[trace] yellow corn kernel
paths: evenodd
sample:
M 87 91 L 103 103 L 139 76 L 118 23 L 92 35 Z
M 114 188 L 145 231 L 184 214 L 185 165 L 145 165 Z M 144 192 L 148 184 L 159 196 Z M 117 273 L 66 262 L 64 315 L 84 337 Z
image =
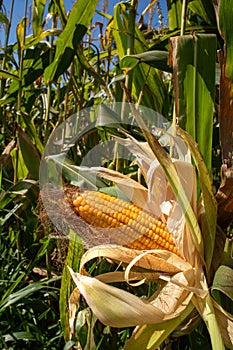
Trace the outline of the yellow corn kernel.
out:
M 174 242 L 171 234 L 166 229 L 166 224 L 159 219 L 157 219 L 139 207 L 118 198 L 100 192 L 85 190 L 79 192 L 77 196 L 73 201 L 73 205 L 74 209 L 82 219 L 91 225 L 102 228 L 109 228 L 126 227 L 125 232 L 127 239 L 130 243 L 125 244 L 126 247 L 143 250 L 152 249 L 164 249 L 173 252 L 178 255 L 180 254 Z M 132 241 L 129 240 L 131 236 Z

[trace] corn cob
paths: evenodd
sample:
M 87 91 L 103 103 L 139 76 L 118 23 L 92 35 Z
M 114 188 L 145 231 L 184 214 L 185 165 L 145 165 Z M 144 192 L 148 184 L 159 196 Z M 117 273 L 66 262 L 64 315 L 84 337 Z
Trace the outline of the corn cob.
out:
M 174 242 L 171 234 L 166 229 L 165 223 L 146 212 L 139 207 L 116 197 L 100 192 L 86 190 L 80 191 L 73 201 L 73 208 L 84 221 L 93 226 L 101 228 L 124 228 L 124 234 L 127 235 L 127 242 L 131 242 L 123 245 L 130 248 L 142 250 L 151 249 L 162 249 L 170 251 L 180 256 L 180 254 Z M 132 236 L 132 240 L 128 238 Z

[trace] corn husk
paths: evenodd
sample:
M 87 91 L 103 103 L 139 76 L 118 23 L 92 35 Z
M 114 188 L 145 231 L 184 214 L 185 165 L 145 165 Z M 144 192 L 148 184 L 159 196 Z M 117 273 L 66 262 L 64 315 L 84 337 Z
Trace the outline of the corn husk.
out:
M 203 245 L 201 233 L 196 217 L 198 215 L 196 205 L 196 180 L 195 169 L 191 163 L 184 161 L 185 155 L 181 152 L 183 159 L 176 159 L 168 160 L 167 155 L 159 154 L 160 162 L 165 156 L 173 180 L 172 187 L 164 174 L 164 170 L 147 143 L 140 143 L 128 135 L 127 139 L 117 139 L 117 141 L 127 146 L 135 155 L 139 166 L 147 183 L 147 189 L 135 181 L 115 171 L 99 167 L 86 168 L 82 170 L 113 181 L 133 203 L 152 213 L 156 217 L 163 216 L 168 218 L 167 226 L 182 257 L 177 256 L 170 252 L 159 250 L 147 251 L 143 252 L 113 245 L 98 246 L 91 249 L 82 257 L 79 274 L 70 269 L 71 275 L 76 285 L 90 307 L 101 322 L 114 327 L 153 325 L 155 330 L 160 330 L 161 334 L 157 336 L 154 345 L 158 346 L 166 333 L 166 324 L 174 319 L 174 324 L 178 326 L 177 320 L 182 321 L 186 311 L 192 311 L 193 307 L 197 309 L 209 328 L 212 344 L 216 344 L 216 349 L 224 349 L 222 338 L 228 346 L 232 340 L 231 336 L 221 335 L 219 325 L 231 324 L 229 317 L 217 309 L 216 314 L 205 277 L 203 261 L 204 261 Z M 142 299 L 130 293 L 110 285 L 107 283 L 126 281 L 134 286 L 152 279 L 162 284 L 159 290 L 148 300 Z M 95 278 L 88 276 L 85 267 L 90 260 L 97 257 L 104 257 L 120 263 L 126 270 L 100 275 Z M 178 194 L 181 190 L 180 201 L 177 201 L 174 191 Z M 111 235 L 111 230 L 108 230 L 107 234 Z M 170 332 L 175 329 L 171 325 Z M 140 272 L 134 269 L 140 267 Z M 115 231 L 112 237 L 114 242 Z M 187 206 L 185 213 L 185 202 Z

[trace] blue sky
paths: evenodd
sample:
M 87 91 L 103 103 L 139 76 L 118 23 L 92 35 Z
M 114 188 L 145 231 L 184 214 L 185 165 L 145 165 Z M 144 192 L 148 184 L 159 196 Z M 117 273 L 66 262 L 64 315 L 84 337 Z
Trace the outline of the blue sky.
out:
M 15 31 L 16 33 L 16 27 L 20 20 L 24 15 L 24 12 L 25 0 L 15 0 L 15 3 L 11 28 L 10 38 L 9 43 L 14 43 L 16 39 Z M 151 0 L 139 0 L 138 3 L 138 13 L 141 13 L 146 7 L 149 4 Z M 113 10 L 115 4 L 119 2 L 121 0 L 109 0 L 108 3 L 108 13 L 112 14 Z M 64 0 L 66 11 L 69 11 L 72 7 L 72 5 L 77 1 L 73 0 Z M 7 13 L 7 18 L 9 15 L 9 11 L 11 3 L 11 0 L 3 0 L 3 5 L 5 6 Z M 161 6 L 165 17 L 166 15 L 166 0 L 160 0 L 160 4 Z M 153 19 L 153 22 L 152 24 L 155 28 L 158 24 L 158 20 L 156 14 Z M 1 34 L 1 45 L 3 45 L 4 41 L 4 33 L 1 29 L 0 36 Z M 103 0 L 100 0 L 97 9 L 101 10 L 102 8 Z M 96 16 L 96 20 L 104 21 L 104 19 Z M 32 1 L 28 0 L 29 6 L 30 6 L 32 2 Z M 164 18 L 164 22 L 166 25 L 166 18 Z M 90 1 L 92 0 L 87 0 L 87 4 Z M 108 22 L 106 19 L 104 24 Z

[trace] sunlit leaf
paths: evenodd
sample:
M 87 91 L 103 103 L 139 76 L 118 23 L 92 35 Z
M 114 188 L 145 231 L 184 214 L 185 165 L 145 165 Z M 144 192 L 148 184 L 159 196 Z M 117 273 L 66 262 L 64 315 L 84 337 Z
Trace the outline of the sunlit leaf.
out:
M 26 49 L 27 49 L 34 46 L 35 45 L 41 42 L 46 38 L 50 36 L 52 37 L 54 36 L 58 36 L 62 31 L 61 29 L 57 28 L 53 28 L 51 29 L 47 29 L 43 31 L 39 32 L 37 36 L 30 35 L 25 38 L 25 43 L 23 48 Z
M 74 332 L 73 325 L 72 317 L 67 312 L 69 305 L 69 300 L 71 293 L 71 278 L 70 274 L 67 269 L 67 266 L 64 266 L 62 277 L 60 295 L 59 304 L 60 310 L 61 326 L 63 330 L 64 334 L 64 338 L 68 341 L 72 332 Z M 77 269 L 79 265 L 81 255 L 83 254 L 83 245 L 80 239 L 77 234 L 72 231 L 70 233 L 70 238 L 67 259 L 67 264 L 73 268 Z M 78 293 L 73 294 L 74 298 L 72 307 L 74 307 L 74 302 L 78 303 Z
M 134 331 L 130 339 L 126 342 L 125 350 L 140 350 L 144 349 L 151 350 L 156 350 L 168 337 L 175 329 L 189 314 L 193 310 L 193 305 L 190 303 L 188 307 L 183 311 L 179 318 L 175 318 L 172 320 L 167 321 L 163 323 L 164 328 L 159 330 L 157 325 L 146 325 L 138 326 Z
M 9 24 L 9 21 L 7 17 L 2 13 L 0 13 L 0 22 L 5 24 Z
M 173 1 L 174 0 L 168 0 L 167 3 L 168 11 L 169 29 L 172 31 L 176 29 L 180 28 L 181 24 L 182 3 L 182 1 L 181 0 L 177 0 Z
M 174 75 L 175 92 L 177 103 L 177 109 L 176 111 L 179 125 L 187 131 L 199 145 L 199 148 L 210 174 L 212 170 L 212 134 L 213 116 L 215 93 L 215 73 L 216 51 L 216 36 L 211 34 L 207 35 L 198 34 L 193 36 L 189 35 L 171 38 L 172 48 L 173 69 L 178 73 Z
M 39 77 L 43 75 L 44 69 L 48 66 L 49 62 L 49 50 L 42 47 L 39 56 L 38 53 L 38 48 L 31 49 L 30 53 L 32 57 L 29 59 L 25 58 L 23 62 L 24 68 L 22 74 L 22 88 L 24 88 L 36 81 Z M 9 73 L 7 77 L 12 79 L 6 95 L 0 100 L 0 104 L 4 105 L 12 101 L 16 100 L 19 87 L 19 78 L 16 78 L 15 74 Z M 3 74 L 4 76 L 4 71 Z
M 92 308 L 95 314 L 104 324 L 113 326 L 114 327 L 127 327 L 136 324 L 162 322 L 164 319 L 164 314 L 154 306 L 149 303 L 144 302 L 134 295 L 127 292 L 108 285 L 101 282 L 96 279 L 82 275 L 78 273 L 74 273 L 70 267 L 69 270 L 74 281 L 81 293 L 85 298 L 87 302 Z
M 210 0 L 204 0 L 206 1 L 198 0 L 193 0 L 188 2 L 188 9 L 190 9 L 194 14 L 199 16 L 207 23 L 211 25 L 215 25 L 216 27 L 216 20 L 214 6 L 212 1 Z
M 166 51 L 162 51 L 156 50 L 158 51 L 153 50 L 155 51 L 149 51 L 138 54 L 125 56 L 121 59 L 120 64 L 121 69 L 125 71 L 128 70 L 133 69 L 137 66 L 136 65 L 142 62 L 146 63 L 160 70 L 168 72 L 172 72 L 172 68 L 168 65 L 168 52 Z
M 54 59 L 50 66 L 45 70 L 45 74 L 44 76 L 47 83 L 51 81 L 56 80 L 69 66 L 75 54 L 78 44 L 85 34 L 92 18 L 98 1 L 96 0 L 92 1 L 88 6 L 85 0 L 80 0 L 74 4 L 68 19 L 66 26 L 64 30 L 58 38 L 56 44 L 56 51 Z
M 108 18 L 106 19 L 111 20 L 112 18 L 112 16 L 111 15 L 107 13 L 102 11 L 96 10 L 96 13 L 104 17 L 104 18 Z
M 54 0 L 49 2 L 49 6 L 48 11 L 54 15 L 56 15 L 58 12 L 61 21 L 62 27 L 63 28 L 65 28 L 67 21 L 67 16 L 64 3 L 64 0 Z
M 78 50 L 78 60 L 83 67 L 84 68 L 85 68 L 88 73 L 92 76 L 93 76 L 97 83 L 100 84 L 104 87 L 106 84 L 104 80 L 102 79 L 101 75 L 96 72 L 89 62 L 89 61 L 85 56 L 81 50 Z
M 35 0 L 33 1 L 32 12 L 32 23 L 33 33 L 34 37 L 38 35 L 39 35 L 42 30 L 43 26 L 43 18 L 46 2 L 46 0 Z
M 223 336 L 221 331 L 216 317 L 214 305 L 211 297 L 209 293 L 204 301 L 206 302 L 202 302 L 202 300 L 198 298 L 194 295 L 192 299 L 192 301 L 195 306 L 205 322 L 211 338 L 212 348 L 215 343 L 215 346 L 219 349 L 223 350 L 225 349 Z
M 142 61 L 141 64 L 135 66 L 133 71 L 132 90 L 131 92 L 137 102 L 140 96 L 141 99 L 141 104 L 146 106 L 156 111 L 161 112 L 165 115 L 167 114 L 167 106 L 165 101 L 167 96 L 164 84 L 158 71 L 153 67 L 149 66 Z M 128 33 L 127 29 L 129 26 L 129 21 L 126 3 L 120 3 L 115 6 L 113 19 L 110 23 L 108 29 L 112 34 L 115 40 L 119 57 L 121 59 L 127 54 L 128 42 Z M 135 33 L 134 50 L 135 54 L 140 54 L 148 50 L 148 45 L 143 35 L 136 25 L 135 28 Z M 142 95 L 142 89 L 144 89 L 144 93 Z
M 18 75 L 12 73 L 8 71 L 4 70 L 1 69 L 0 72 L 0 77 L 2 77 L 6 79 L 12 79 L 18 81 L 19 81 L 19 79 Z
M 26 18 L 22 18 L 17 26 L 17 31 L 16 29 L 17 37 L 19 52 L 23 49 L 25 37 L 26 37 L 26 27 L 28 23 L 26 22 L 28 22 Z

